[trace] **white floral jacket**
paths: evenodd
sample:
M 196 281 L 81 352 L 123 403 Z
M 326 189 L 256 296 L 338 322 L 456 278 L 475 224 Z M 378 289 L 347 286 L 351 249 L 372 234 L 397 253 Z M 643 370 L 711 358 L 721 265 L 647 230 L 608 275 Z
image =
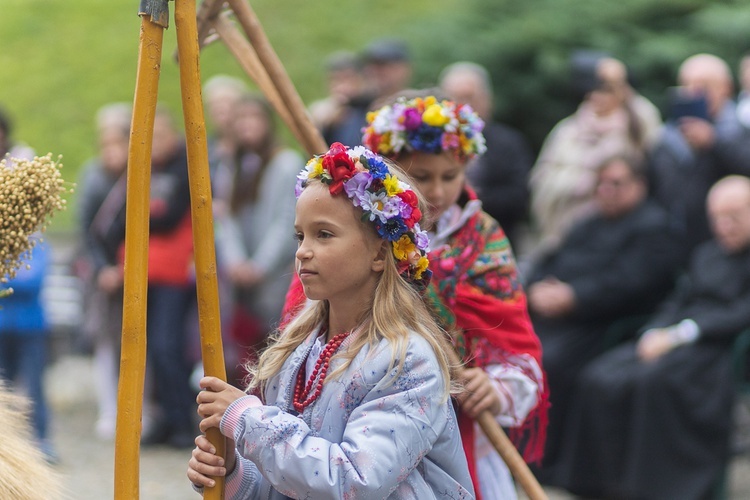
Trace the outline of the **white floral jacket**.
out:
M 425 339 L 413 332 L 409 338 L 403 371 L 397 375 L 395 368 L 388 370 L 391 359 L 391 345 L 383 339 L 373 350 L 365 346 L 357 355 L 345 373 L 325 385 L 318 399 L 299 416 L 292 409 L 291 403 L 297 371 L 302 367 L 317 336 L 317 331 L 311 334 L 286 361 L 279 374 L 269 381 L 266 391 L 266 405 L 257 405 L 257 398 L 250 396 L 241 398 L 229 406 L 221 422 L 222 434 L 233 437 L 236 443 L 237 465 L 226 481 L 226 499 L 432 499 L 474 499 L 473 489 L 451 400 L 443 401 L 444 386 L 435 354 Z M 352 341 L 351 336 L 342 343 L 342 350 Z M 340 360 L 333 360 L 329 373 L 333 371 Z

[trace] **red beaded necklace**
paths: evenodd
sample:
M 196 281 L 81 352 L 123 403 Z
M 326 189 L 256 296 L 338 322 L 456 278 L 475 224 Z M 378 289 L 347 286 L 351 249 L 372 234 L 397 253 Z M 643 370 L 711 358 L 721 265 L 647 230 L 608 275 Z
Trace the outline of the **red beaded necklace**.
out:
M 330 360 L 345 339 L 349 336 L 350 332 L 344 332 L 335 336 L 328 341 L 316 363 L 307 384 L 305 384 L 305 369 L 304 365 L 300 367 L 297 376 L 293 399 L 293 406 L 298 413 L 301 413 L 320 396 L 329 366 Z M 317 377 L 318 381 L 314 393 L 310 393 Z

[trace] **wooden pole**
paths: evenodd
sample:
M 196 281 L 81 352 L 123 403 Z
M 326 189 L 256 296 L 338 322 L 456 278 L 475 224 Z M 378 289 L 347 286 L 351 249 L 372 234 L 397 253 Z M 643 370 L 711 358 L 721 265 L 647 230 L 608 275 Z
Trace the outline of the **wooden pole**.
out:
M 134 106 L 131 127 L 127 169 L 126 222 L 122 337 L 115 447 L 114 498 L 118 500 L 133 500 L 139 498 L 139 460 L 142 408 L 146 359 L 146 315 L 151 155 L 154 120 L 156 109 L 164 27 L 148 17 L 147 13 L 141 12 L 141 23 Z
M 210 29 L 212 28 L 211 23 L 219 14 L 225 6 L 225 0 L 203 0 L 196 14 L 197 33 L 199 48 L 203 48 L 208 38 Z
M 226 380 L 221 334 L 217 272 L 215 252 L 211 186 L 208 162 L 207 140 L 201 93 L 198 34 L 197 30 L 195 0 L 175 0 L 175 20 L 178 47 L 180 80 L 187 149 L 196 276 L 202 359 L 205 374 Z M 225 456 L 226 441 L 218 428 L 211 428 L 205 434 L 216 449 L 218 455 Z M 224 477 L 215 477 L 215 486 L 204 488 L 204 498 L 221 500 L 224 494 Z
M 489 411 L 482 411 L 477 418 L 477 421 L 482 430 L 498 452 L 508 467 L 514 477 L 528 496 L 530 500 L 547 500 L 547 496 L 543 489 L 513 444 L 493 416 Z
M 217 17 L 212 21 L 212 25 L 216 32 L 226 45 L 250 78 L 255 82 L 300 144 L 305 147 L 305 139 L 300 129 L 261 62 L 252 45 L 237 29 L 227 17 L 222 15 Z
M 490 412 L 486 410 L 479 414 L 476 420 L 482 430 L 508 467 L 513 476 L 520 485 L 530 500 L 548 500 L 548 497 L 514 445 Z M 455 350 L 451 347 L 447 347 L 451 364 L 458 367 L 462 364 Z
M 234 12 L 241 26 L 251 43 L 283 101 L 287 106 L 304 139 L 302 143 L 309 155 L 322 154 L 328 150 L 328 146 L 320 133 L 313 124 L 300 97 L 266 36 L 256 15 L 246 0 L 227 0 L 230 6 Z

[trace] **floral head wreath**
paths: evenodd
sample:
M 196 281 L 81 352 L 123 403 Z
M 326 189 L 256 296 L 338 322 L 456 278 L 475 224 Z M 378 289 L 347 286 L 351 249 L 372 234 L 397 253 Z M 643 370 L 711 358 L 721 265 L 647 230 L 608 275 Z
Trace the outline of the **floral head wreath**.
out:
M 396 259 L 399 273 L 420 288 L 428 283 L 431 273 L 428 267 L 429 238 L 419 225 L 422 215 L 418 205 L 418 198 L 411 186 L 391 174 L 383 158 L 362 146 L 348 148 L 340 143 L 334 143 L 326 154 L 311 158 L 298 176 L 295 192 L 298 198 L 311 179 L 318 179 L 329 188 L 331 195 L 337 195 L 343 192 L 352 203 L 363 211 L 362 220 L 372 222 L 380 237 L 391 242 L 393 254 Z
M 409 152 L 418 151 L 430 153 L 452 152 L 457 159 L 464 162 L 484 153 L 486 149 L 485 137 L 481 134 L 485 124 L 468 104 L 459 104 L 446 100 L 438 101 L 433 95 L 423 98 L 408 99 L 400 96 L 394 104 L 384 106 L 367 114 L 367 125 L 364 129 L 363 144 L 380 154 L 387 155 L 399 154 L 403 151 Z

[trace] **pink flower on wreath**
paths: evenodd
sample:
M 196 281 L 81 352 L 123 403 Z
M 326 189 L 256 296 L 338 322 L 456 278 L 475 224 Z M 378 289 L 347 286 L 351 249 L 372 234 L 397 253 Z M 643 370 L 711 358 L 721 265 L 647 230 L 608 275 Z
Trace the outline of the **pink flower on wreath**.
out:
M 337 142 L 332 145 L 328 153 L 323 158 L 323 166 L 328 172 L 332 179 L 329 190 L 332 195 L 339 194 L 343 189 L 343 183 L 354 175 L 356 171 L 355 163 L 350 157 L 345 146 Z
M 404 112 L 402 119 L 402 124 L 406 130 L 414 130 L 418 129 L 421 125 L 423 120 L 421 113 L 417 109 L 413 108 L 407 108 Z

